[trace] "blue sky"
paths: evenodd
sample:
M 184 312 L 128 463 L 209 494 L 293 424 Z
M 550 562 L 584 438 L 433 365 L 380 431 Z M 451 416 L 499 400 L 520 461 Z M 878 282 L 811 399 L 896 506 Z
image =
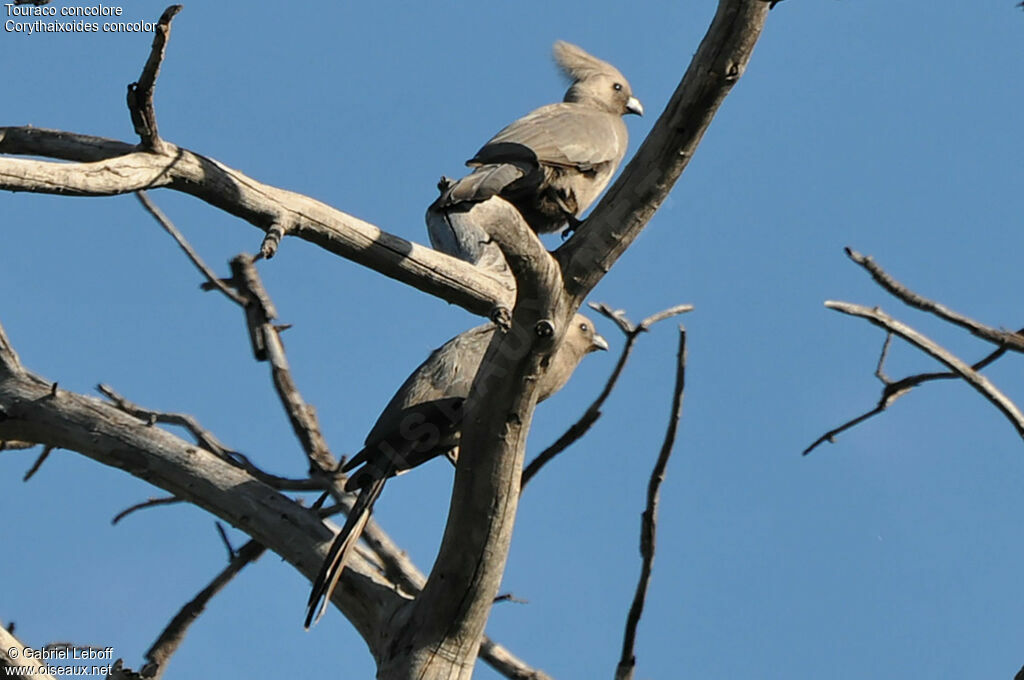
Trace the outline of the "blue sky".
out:
M 690 363 L 683 421 L 665 485 L 652 590 L 638 640 L 638 678 L 1011 678 L 1024 662 L 1024 590 L 1021 586 L 1024 444 L 1001 415 L 963 384 L 931 384 L 805 459 L 799 452 L 819 434 L 875 404 L 880 388 L 872 374 L 883 336 L 867 324 L 824 309 L 825 298 L 878 305 L 974 361 L 989 349 L 887 298 L 841 251 L 848 245 L 870 255 L 919 292 L 994 326 L 1021 327 L 1015 292 L 1021 290 L 1024 16 L 1013 4 L 787 0 L 774 9 L 746 74 L 725 103 L 668 202 L 590 298 L 627 309 L 634 320 L 675 303 L 689 302 Z M 621 68 L 649 115 L 627 120 L 634 150 L 670 97 L 710 20 L 716 3 L 399 4 L 386 2 L 312 5 L 189 3 L 177 19 L 155 99 L 162 136 L 269 183 L 308 194 L 410 240 L 427 242 L 422 216 L 440 174 L 457 175 L 464 160 L 504 124 L 565 92 L 549 56 L 555 39 L 569 39 Z M 192 413 L 230 445 L 279 474 L 301 475 L 305 462 L 269 387 L 266 367 L 251 361 L 240 313 L 222 297 L 198 292 L 199 276 L 132 197 L 73 199 L 8 193 L 0 198 L 0 320 L 30 369 L 85 393 L 103 381 L 143 406 Z M 645 486 L 667 422 L 676 336 L 668 322 L 643 338 L 600 423 L 526 490 L 503 589 L 530 603 L 497 605 L 487 631 L 527 661 L 561 679 L 611 676 L 638 570 L 637 533 Z M 0 452 L 0 511 L 27 551 L 0 559 L 0 614 L 29 645 L 62 640 L 108 646 L 134 667 L 162 627 L 225 563 L 211 517 L 198 509 L 166 505 L 109 526 L 118 511 L 162 491 L 62 450 L 27 484 L 20 482 L 34 452 Z M 464 312 L 304 243 L 289 240 L 261 271 L 280 312 L 294 374 L 336 453 L 352 453 L 401 379 L 434 347 L 479 321 Z M 371 678 L 373 661 L 351 626 L 334 610 L 309 634 L 300 627 L 309 582 L 268 554 L 216 598 L 171 663 L 168 678 L 218 672 L 257 679 L 302 670 Z M 3 126 L 25 124 L 133 140 L 123 94 L 149 53 L 149 35 L 22 35 L 3 32 L 0 54 L 6 64 Z M 451 471 L 438 463 L 391 483 L 376 510 L 379 520 L 426 570 L 443 529 Z M 259 231 L 186 195 L 151 194 L 219 272 L 231 255 L 260 246 Z M 584 410 L 613 366 L 614 356 L 589 357 L 566 389 L 539 409 L 529 447 L 536 454 Z M 1024 399 L 1022 363 L 1011 355 L 986 372 L 1012 398 Z M 934 368 L 928 359 L 897 345 L 888 364 L 891 376 Z M 124 8 L 129 20 L 156 19 L 164 6 L 142 0 Z M 609 322 L 597 321 L 616 351 L 623 339 Z M 476 677 L 498 677 L 481 664 Z

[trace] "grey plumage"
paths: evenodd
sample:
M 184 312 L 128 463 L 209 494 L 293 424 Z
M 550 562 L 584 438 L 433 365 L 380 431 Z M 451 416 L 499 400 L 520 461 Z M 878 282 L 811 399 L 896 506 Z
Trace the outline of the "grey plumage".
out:
M 515 279 L 500 249 L 488 233 L 486 226 L 496 220 L 507 219 L 508 205 L 502 205 L 503 201 L 497 199 L 462 203 L 456 208 L 445 207 L 436 202 L 427 210 L 426 221 L 431 242 L 435 249 L 468 262 L 493 274 L 511 290 L 516 288 Z M 442 196 L 455 182 L 443 177 L 439 186 Z
M 346 491 L 359 490 L 359 495 L 341 530 L 336 537 L 313 586 L 307 606 L 306 629 L 323 615 L 349 555 L 356 544 L 387 479 L 443 454 L 457 454 L 461 433 L 462 407 L 496 328 L 493 324 L 486 324 L 464 332 L 439 347 L 409 376 L 386 406 L 366 437 L 364 448 L 345 465 L 344 472 L 359 467 L 346 482 Z M 564 386 L 583 357 L 592 351 L 608 349 L 607 343 L 594 329 L 592 322 L 583 315 L 576 314 L 562 342 L 552 355 L 547 370 L 538 380 L 538 402 L 546 399 Z
M 623 159 L 628 143 L 628 132 L 622 116 L 631 113 L 642 114 L 642 105 L 632 94 L 629 83 L 615 67 L 562 40 L 554 44 L 555 61 L 572 82 L 563 102 L 541 107 L 503 128 L 466 163 L 475 170 L 465 177 L 441 187 L 441 195 L 427 210 L 427 224 L 432 244 L 437 249 L 490 269 L 501 255 L 485 233 L 465 212 L 496 195 L 511 201 L 536 233 L 560 231 L 567 223 L 575 228 L 581 215 L 603 191 Z

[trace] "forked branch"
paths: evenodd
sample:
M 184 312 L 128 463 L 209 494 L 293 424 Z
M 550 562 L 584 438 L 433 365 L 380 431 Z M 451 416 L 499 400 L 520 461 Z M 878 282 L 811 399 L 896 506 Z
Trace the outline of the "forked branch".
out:
M 670 418 L 664 441 L 649 480 L 646 507 L 642 516 L 640 547 L 642 559 L 641 572 L 626 622 L 622 652 L 615 676 L 616 680 L 632 680 L 636 666 L 635 647 L 636 633 L 643 610 L 652 572 L 655 553 L 660 489 L 674 445 L 682 408 L 685 385 L 686 351 L 686 330 L 680 325 L 676 370 L 676 378 Z
M 892 403 L 919 385 L 933 381 L 959 378 L 966 381 L 999 409 L 1011 422 L 1019 434 L 1024 438 L 1024 419 L 1014 403 L 979 372 L 1011 350 L 1020 352 L 1024 345 L 1024 329 L 1014 332 L 995 329 L 956 312 L 915 292 L 897 281 L 871 258 L 847 247 L 844 251 L 851 260 L 866 270 L 881 287 L 896 298 L 917 309 L 928 312 L 949 323 L 965 329 L 975 336 L 998 345 L 997 349 L 970 366 L 929 338 L 886 314 L 879 308 L 869 308 L 844 302 L 826 301 L 826 307 L 847 314 L 863 318 L 887 331 L 875 374 L 883 384 L 883 391 L 875 407 L 824 433 L 802 452 L 805 456 L 824 442 L 833 442 L 837 435 L 885 411 Z M 951 370 L 911 375 L 896 381 L 889 379 L 884 368 L 893 336 L 903 339 L 946 365 Z
M 931 339 L 912 328 L 894 319 L 877 308 L 870 308 L 843 302 L 826 301 L 826 307 L 842 313 L 862 318 L 879 327 L 903 339 L 947 366 L 957 377 L 961 378 L 997 408 L 1013 425 L 1020 436 L 1024 439 L 1024 416 L 1013 402 L 973 366 L 966 363 Z M 859 423 L 882 409 L 877 408 L 855 420 Z M 823 437 L 806 451 L 825 440 Z M 889 403 L 900 393 L 895 393 Z
M 182 9 L 182 5 L 172 5 L 165 10 L 156 25 L 150 54 L 138 81 L 129 85 L 127 91 L 127 102 L 134 128 L 141 140 L 140 148 L 160 154 L 167 152 L 167 147 L 159 136 L 153 99 L 156 80 L 164 57 L 172 19 Z
M 638 324 L 634 324 L 626 318 L 624 310 L 614 310 L 605 303 L 590 303 L 591 308 L 615 322 L 617 326 L 626 336 L 626 341 L 618 360 L 604 387 L 596 399 L 590 405 L 578 421 L 571 426 L 552 444 L 535 457 L 524 469 L 521 482 L 521 490 L 549 462 L 585 435 L 588 431 L 601 416 L 601 408 L 610 395 L 623 371 L 638 337 L 659 321 L 692 311 L 693 305 L 678 305 L 649 316 Z

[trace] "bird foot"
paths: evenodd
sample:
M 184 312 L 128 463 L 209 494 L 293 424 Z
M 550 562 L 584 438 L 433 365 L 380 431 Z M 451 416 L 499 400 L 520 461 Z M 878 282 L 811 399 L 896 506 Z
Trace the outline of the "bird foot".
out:
M 442 175 L 437 183 L 437 187 L 440 193 L 443 194 L 455 184 L 454 180 L 446 176 Z
M 574 216 L 570 215 L 566 215 L 567 227 L 561 232 L 562 240 L 564 241 L 570 238 L 577 230 L 581 228 L 585 221 L 580 220 Z
M 507 332 L 511 329 L 512 321 L 512 317 L 511 310 L 504 306 L 496 306 L 491 310 L 490 317 L 491 321 L 495 323 L 502 331 Z

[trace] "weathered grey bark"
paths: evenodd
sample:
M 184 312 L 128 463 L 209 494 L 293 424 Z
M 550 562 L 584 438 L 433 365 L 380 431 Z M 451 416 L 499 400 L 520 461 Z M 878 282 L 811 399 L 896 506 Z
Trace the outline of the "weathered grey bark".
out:
M 412 599 L 398 594 L 372 566 L 356 558 L 333 599 L 365 638 L 379 665 L 378 678 L 463 679 L 471 675 L 490 607 L 503 571 L 516 510 L 524 446 L 536 399 L 536 379 L 578 305 L 643 229 L 686 166 L 720 103 L 744 71 L 768 12 L 765 0 L 721 0 L 710 28 L 686 74 L 646 142 L 579 232 L 551 257 L 520 220 L 494 225 L 494 234 L 516 276 L 518 297 L 485 273 L 465 263 L 405 241 L 310 198 L 262 184 L 213 160 L 165 142 L 164 152 L 145 151 L 110 140 L 22 128 L 0 128 L 0 153 L 38 155 L 75 161 L 71 164 L 0 157 L 0 189 L 74 195 L 108 195 L 161 187 L 190 193 L 265 230 L 300 236 L 328 250 L 481 315 L 512 308 L 508 333 L 496 334 L 473 387 L 448 522 L 439 556 L 421 593 Z M 73 449 L 147 480 L 219 515 L 290 561 L 308 576 L 314 575 L 330 536 L 313 515 L 224 460 L 94 400 L 57 389 L 22 370 L 0 370 L 0 438 L 25 439 Z
M 496 306 L 510 308 L 515 293 L 494 276 L 467 263 L 385 232 L 373 225 L 303 195 L 261 183 L 217 161 L 164 141 L 164 153 L 139 151 L 135 146 L 112 140 L 58 131 L 21 127 L 0 127 L 0 154 L 44 156 L 76 162 L 66 163 L 0 157 L 0 189 L 75 196 L 110 196 L 157 188 L 167 188 L 191 194 L 266 231 L 275 227 L 367 267 L 478 314 L 489 315 Z
M 532 252 L 510 252 L 512 244 L 533 244 L 528 234 L 498 233 L 494 224 L 491 229 L 516 276 L 519 293 L 511 333 L 496 340 L 482 366 L 471 399 L 473 419 L 463 434 L 463 445 L 442 548 L 423 593 L 410 607 L 411 611 L 395 646 L 395 655 L 381 666 L 379 678 L 469 678 L 482 630 L 504 566 L 516 508 L 525 439 L 535 403 L 534 384 L 527 376 L 541 367 L 543 348 L 517 358 L 514 335 L 526 337 L 530 328 L 545 318 L 545 310 L 561 325 L 642 230 L 685 167 L 722 100 L 745 69 L 769 9 L 766 3 L 722 0 L 711 28 L 669 105 L 638 154 L 577 235 L 556 253 L 566 280 L 549 271 L 547 259 Z
M 565 294 L 557 264 L 516 210 L 509 205 L 505 215 L 485 227 L 498 244 L 514 274 L 519 293 L 508 332 L 495 334 L 475 379 L 468 402 L 447 525 L 440 551 L 423 591 L 404 611 L 390 653 L 378 669 L 380 678 L 470 678 L 488 615 L 502 578 L 515 519 L 526 438 L 537 399 L 537 381 L 574 312 Z
M 211 452 L 126 413 L 101 400 L 62 389 L 23 368 L 0 327 L 0 439 L 22 439 L 79 452 L 103 464 L 122 469 L 208 511 L 244 531 L 311 578 L 315 576 L 332 536 L 314 513 Z M 367 640 L 375 640 L 386 625 L 387 619 L 404 601 L 369 562 L 357 558 L 334 601 Z
M 557 251 L 556 256 L 561 264 L 568 290 L 578 305 L 632 243 L 660 206 L 691 159 L 719 106 L 744 72 L 764 25 L 769 8 L 768 3 L 761 0 L 720 0 L 715 17 L 684 76 L 663 112 L 635 156 L 586 221 L 586 228 L 579 231 Z
M 0 669 L 22 667 L 33 669 L 31 677 L 41 680 L 57 680 L 54 676 L 44 672 L 44 667 L 43 663 L 32 658 L 26 658 L 26 646 L 5 628 L 0 625 Z

